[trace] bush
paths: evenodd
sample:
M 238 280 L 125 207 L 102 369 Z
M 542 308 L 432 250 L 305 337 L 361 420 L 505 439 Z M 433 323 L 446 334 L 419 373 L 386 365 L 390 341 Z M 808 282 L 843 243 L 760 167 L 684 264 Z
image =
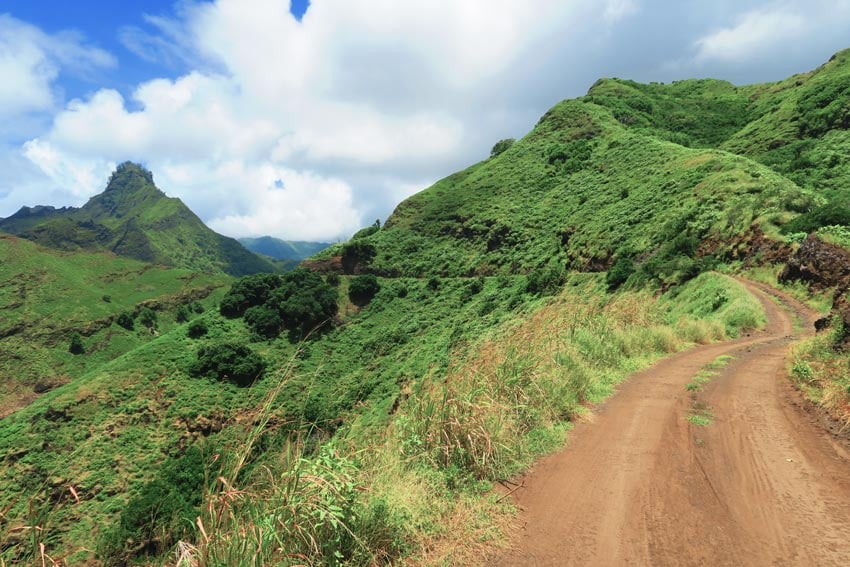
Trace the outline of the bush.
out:
M 85 354 L 85 348 L 83 343 L 82 338 L 79 332 L 73 332 L 69 344 L 69 352 L 76 355 Z
M 374 234 L 380 230 L 380 221 L 378 218 L 373 224 L 358 231 L 352 236 L 351 240 L 355 240 L 365 238 Z
M 188 308 L 184 305 L 179 305 L 176 311 L 175 316 L 175 321 L 179 323 L 183 323 L 189 321 L 189 312 Z
M 635 271 L 634 261 L 630 258 L 624 257 L 617 260 L 617 261 L 606 274 L 606 281 L 609 291 L 615 290 L 625 283 Z
M 283 322 L 278 311 L 269 307 L 265 305 L 251 307 L 245 311 L 244 318 L 246 324 L 256 336 L 263 338 L 270 339 L 277 337 L 280 333 L 283 326 Z
M 128 502 L 122 511 L 116 526 L 106 533 L 100 544 L 98 554 L 106 559 L 106 565 L 125 565 L 134 557 L 145 555 L 159 555 L 171 547 L 180 539 L 187 539 L 193 532 L 193 525 L 198 513 L 208 473 L 206 461 L 198 447 L 190 447 L 182 457 L 170 459 L 163 464 L 155 478 L 144 484 Z
M 205 321 L 199 319 L 190 323 L 187 329 L 187 335 L 191 338 L 196 339 L 202 337 L 208 333 L 208 327 Z
M 116 319 L 116 323 L 123 328 L 130 331 L 134 330 L 134 318 L 132 312 L 121 312 Z
M 189 373 L 195 376 L 228 381 L 242 387 L 248 386 L 261 377 L 265 367 L 265 363 L 262 358 L 245 345 L 232 342 L 224 342 L 215 344 L 202 346 L 197 352 L 197 360 L 189 367 Z
M 363 275 L 356 276 L 351 280 L 348 293 L 349 299 L 355 304 L 360 306 L 367 305 L 371 300 L 380 289 L 380 285 L 377 279 L 374 275 Z
M 511 138 L 507 138 L 499 141 L 495 144 L 491 150 L 490 155 L 491 158 L 499 155 L 511 147 L 515 143 L 515 139 Z
M 138 318 L 141 323 L 146 327 L 151 328 L 155 328 L 157 323 L 157 316 L 156 312 L 151 309 L 145 306 L 139 313 Z
M 333 287 L 337 287 L 340 283 L 340 278 L 339 274 L 333 272 L 326 275 L 325 280 L 327 284 Z
M 782 227 L 781 232 L 786 235 L 800 232 L 811 233 L 822 227 L 835 225 L 842 226 L 850 226 L 850 200 L 846 199 L 836 199 L 807 213 L 801 215 L 786 224 Z
M 563 284 L 565 280 L 564 271 L 554 267 L 540 269 L 534 270 L 527 276 L 526 291 L 536 295 L 548 295 L 556 293 Z
M 249 307 L 261 305 L 267 301 L 273 291 L 282 285 L 282 277 L 276 274 L 256 274 L 247 276 L 236 281 L 224 297 L 220 305 L 220 313 L 227 317 L 241 317 Z
M 341 260 L 344 272 L 350 274 L 354 272 L 356 268 L 368 265 L 374 258 L 376 254 L 376 250 L 373 245 L 359 241 L 351 241 L 342 246 Z
M 280 315 L 284 327 L 290 331 L 290 339 L 295 340 L 302 338 L 320 326 L 331 321 L 338 311 L 337 299 L 338 295 L 337 290 L 329 285 L 317 273 L 304 269 L 297 269 L 284 275 L 282 286 L 275 290 L 269 299 L 268 306 L 277 310 Z

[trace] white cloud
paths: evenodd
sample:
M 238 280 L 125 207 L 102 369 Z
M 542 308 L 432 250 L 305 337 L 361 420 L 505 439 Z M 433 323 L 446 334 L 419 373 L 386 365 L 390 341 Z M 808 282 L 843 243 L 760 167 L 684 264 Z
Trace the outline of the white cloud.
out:
M 212 2 L 179 2 L 174 16 L 146 16 L 147 30 L 127 28 L 117 31 L 124 46 L 144 60 L 169 67 L 194 69 L 176 78 L 148 80 L 127 91 L 102 89 L 84 98 L 66 102 L 55 112 L 57 76 L 67 69 L 98 69 L 109 63 L 106 53 L 88 50 L 78 57 L 80 66 L 41 40 L 14 41 L 11 59 L 30 62 L 7 70 L 30 69 L 15 84 L 50 121 L 18 140 L 14 162 L 27 158 L 27 182 L 15 182 L 34 190 L 25 202 L 7 179 L 0 179 L 0 216 L 26 203 L 73 204 L 100 190 L 110 164 L 129 159 L 144 162 L 164 191 L 180 198 L 216 229 L 235 235 L 268 233 L 289 238 L 334 239 L 387 214 L 399 200 L 437 179 L 485 157 L 497 139 L 522 136 L 549 107 L 562 98 L 581 95 L 598 76 L 625 76 L 639 80 L 663 80 L 735 68 L 742 76 L 767 67 L 776 79 L 820 63 L 850 36 L 850 0 L 800 2 L 752 0 L 696 0 L 686 3 L 663 0 L 435 0 L 416 2 L 389 0 L 314 0 L 300 23 L 289 12 L 288 0 L 219 0 Z M 769 55 L 792 48 L 808 57 L 791 68 L 785 59 Z M 20 115 L 21 107 L 5 107 L 0 83 L 0 111 Z M 681 54 L 674 67 L 662 66 L 671 52 Z M 66 34 L 74 49 L 89 49 Z M 0 136 L 0 152 L 12 144 Z M 29 25 L 31 37 L 45 35 Z M 0 73 L 5 64 L 0 46 Z
M 795 41 L 806 31 L 807 21 L 803 15 L 786 9 L 758 9 L 746 13 L 739 17 L 734 26 L 719 29 L 697 40 L 695 44 L 698 50 L 696 57 L 697 61 L 715 60 L 725 62 L 735 63 L 758 56 L 774 48 L 781 43 Z
M 640 7 L 637 0 L 607 0 L 604 15 L 605 19 L 609 22 L 614 23 L 636 13 Z
M 99 68 L 110 67 L 115 64 L 114 58 L 105 51 L 85 45 L 80 35 L 67 32 L 53 35 L 46 34 L 37 28 L 5 14 L 0 14 L 0 110 L 0 120 L 19 118 L 22 113 L 47 110 L 53 107 L 56 97 L 53 84 L 62 69 L 80 75 L 90 74 Z

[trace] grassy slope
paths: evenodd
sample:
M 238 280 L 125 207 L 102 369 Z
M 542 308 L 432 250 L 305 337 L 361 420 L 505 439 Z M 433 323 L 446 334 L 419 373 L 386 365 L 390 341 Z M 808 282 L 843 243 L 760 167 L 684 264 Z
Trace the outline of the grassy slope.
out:
M 533 131 L 502 154 L 445 179 L 401 204 L 379 232 L 365 240 L 375 245 L 379 254 L 371 267 L 380 273 L 412 275 L 464 275 L 526 272 L 549 264 L 579 270 L 605 270 L 620 256 L 636 256 L 640 262 L 651 257 L 664 245 L 679 237 L 700 240 L 710 237 L 723 240 L 742 232 L 772 213 L 782 213 L 806 191 L 759 163 L 718 150 L 691 149 L 628 129 L 613 118 L 609 110 L 587 101 L 564 101 L 548 112 Z M 570 170 L 547 157 L 561 148 L 568 154 L 590 151 L 588 158 Z
M 670 266 L 653 272 L 665 284 L 693 271 L 694 249 L 672 242 L 736 236 L 754 224 L 785 220 L 820 188 L 800 178 L 797 184 L 759 162 L 724 150 L 745 151 L 729 141 L 766 115 L 767 95 L 754 105 L 750 95 L 771 86 L 738 88 L 716 81 L 643 86 L 620 81 L 602 81 L 584 99 L 562 102 L 544 116 L 534 130 L 504 153 L 453 175 L 401 204 L 383 229 L 363 240 L 377 247 L 372 269 L 390 276 L 371 305 L 361 312 L 343 301 L 343 325 L 310 343 L 298 357 L 295 375 L 288 378 L 274 416 L 278 429 L 308 422 L 359 447 L 382 436 L 388 421 L 410 460 L 390 465 L 391 475 L 372 469 L 368 453 L 359 456 L 366 479 L 410 523 L 406 538 L 441 530 L 440 519 L 392 496 L 393 479 L 407 478 L 424 492 L 420 502 L 446 502 L 468 481 L 514 470 L 545 444 L 543 430 L 561 431 L 582 399 L 601 395 L 628 371 L 688 342 L 719 336 L 713 327 L 677 320 L 719 316 L 731 332 L 742 322 L 758 323 L 758 315 L 737 304 L 735 284 L 701 277 L 664 304 L 639 291 L 606 297 L 600 275 L 574 275 L 553 305 L 528 290 L 524 273 L 546 266 L 602 271 L 620 257 L 632 257 L 640 265 L 662 256 Z M 167 455 L 176 454 L 211 423 L 225 424 L 220 440 L 238 439 L 273 380 L 264 380 L 250 390 L 188 378 L 184 371 L 197 345 L 217 337 L 249 338 L 243 324 L 207 312 L 212 337 L 200 341 L 187 338 L 182 326 L 54 391 L 0 424 L 0 453 L 8 455 L 0 486 L 9 487 L 28 478 L 23 495 L 4 488 L 0 505 L 20 514 L 41 487 L 59 493 L 71 483 L 83 501 L 58 511 L 52 547 L 66 553 L 94 544 L 97 523 L 113 521 L 126 499 Z M 483 470 L 468 450 L 457 455 L 435 441 L 455 433 L 465 408 L 486 406 L 511 412 L 526 410 L 544 417 L 528 422 L 504 438 L 518 443 L 516 451 Z M 490 386 L 503 386 L 506 376 L 516 375 L 515 355 L 501 347 L 516 329 L 548 318 L 563 323 L 556 329 L 545 326 L 541 334 L 523 334 L 546 373 L 519 371 L 520 382 L 531 380 L 550 394 L 528 406 L 509 403 L 523 388 L 504 388 L 497 399 L 487 397 Z M 485 388 L 459 380 L 460 388 L 446 390 L 457 368 L 482 366 L 478 352 L 502 352 Z M 278 369 L 294 354 L 294 347 L 283 340 L 253 345 Z M 499 412 L 478 422 L 485 442 L 503 422 Z M 649 333 L 646 321 L 616 307 L 618 300 L 639 308 L 659 330 Z M 627 331 L 634 334 L 611 347 L 602 339 Z M 482 394 L 481 403 L 447 405 L 447 393 L 467 402 Z M 554 365 L 547 355 L 555 346 L 568 357 Z M 433 410 L 462 412 L 434 421 Z M 263 442 L 267 448 L 278 442 L 274 429 Z M 579 379 L 596 376 L 603 382 L 589 386 Z M 566 406 L 550 406 L 559 391 Z M 493 275 L 477 286 L 477 274 Z M 380 444 L 366 446 L 385 456 Z M 749 156 L 771 162 L 754 150 Z M 437 479 L 435 493 L 424 490 Z M 440 275 L 432 282 L 418 277 Z
M 109 323 L 121 312 L 137 310 L 140 304 L 155 299 L 162 307 L 161 330 L 168 329 L 173 323 L 168 309 L 206 296 L 230 282 L 226 276 L 212 276 L 184 270 L 159 267 L 105 253 L 73 253 L 50 250 L 24 239 L 0 235 L 0 334 L 9 335 L 0 340 L 0 404 L 4 415 L 34 398 L 33 387 L 48 388 L 65 382 L 150 340 L 151 332 L 140 325 L 132 332 Z M 87 354 L 74 356 L 68 351 L 70 337 L 75 331 L 82 335 Z

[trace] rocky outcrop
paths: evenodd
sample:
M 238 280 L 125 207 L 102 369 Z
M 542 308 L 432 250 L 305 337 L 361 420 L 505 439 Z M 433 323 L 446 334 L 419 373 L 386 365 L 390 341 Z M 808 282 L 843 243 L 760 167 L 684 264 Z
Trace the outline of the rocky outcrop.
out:
M 830 316 L 817 321 L 815 325 L 818 331 L 828 328 L 831 320 L 836 319 L 842 322 L 843 336 L 837 337 L 836 347 L 842 349 L 850 348 L 850 299 L 847 294 L 850 287 L 850 251 L 836 245 L 824 241 L 812 234 L 803 241 L 797 251 L 788 261 L 779 278 L 779 282 L 801 281 L 807 284 L 811 289 L 819 291 L 834 289 L 833 304 Z

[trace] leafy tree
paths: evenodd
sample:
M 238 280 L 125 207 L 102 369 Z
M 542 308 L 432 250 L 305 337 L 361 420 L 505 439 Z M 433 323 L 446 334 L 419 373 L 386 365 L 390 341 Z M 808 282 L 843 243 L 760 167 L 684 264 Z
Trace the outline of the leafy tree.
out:
M 263 305 L 250 307 L 246 310 L 244 316 L 244 321 L 254 334 L 260 337 L 270 339 L 277 337 L 280 333 L 283 326 L 283 321 L 278 310 L 269 307 L 267 303 Z
M 555 293 L 563 284 L 565 280 L 564 271 L 556 267 L 544 268 L 535 270 L 527 275 L 526 291 L 533 294 L 542 295 L 547 295 Z
M 105 534 L 99 546 L 99 555 L 106 559 L 106 565 L 127 564 L 134 556 L 159 554 L 171 547 L 179 540 L 190 536 L 202 497 L 207 477 L 215 478 L 214 465 L 208 463 L 200 449 L 192 446 L 182 456 L 166 460 L 154 478 L 145 483 L 130 499 L 122 511 L 116 525 Z
M 69 352 L 76 355 L 85 354 L 85 348 L 83 343 L 82 338 L 79 332 L 73 332 L 69 344 Z
M 374 234 L 380 230 L 381 226 L 380 219 L 376 219 L 376 220 L 373 224 L 358 231 L 352 236 L 351 240 L 355 240 L 368 237 Z
M 265 368 L 265 363 L 262 358 L 245 345 L 233 342 L 224 342 L 202 346 L 198 349 L 196 361 L 190 366 L 189 371 L 193 376 L 229 381 L 241 387 L 250 386 L 255 380 L 260 378 Z
M 256 274 L 243 277 L 234 283 L 222 300 L 220 307 L 221 314 L 228 317 L 241 317 L 249 307 L 261 305 L 267 301 L 272 292 L 280 286 L 282 282 L 281 276 L 274 274 Z
M 176 322 L 181 323 L 189 321 L 189 310 L 186 306 L 181 304 L 177 308 L 175 315 Z
M 635 268 L 633 260 L 627 257 L 622 257 L 609 269 L 606 275 L 606 283 L 610 292 L 618 288 L 627 281 L 630 276 L 635 272 Z
M 116 323 L 127 330 L 132 331 L 134 328 L 134 317 L 132 313 L 126 310 L 117 316 Z
M 333 319 L 338 310 L 337 300 L 338 294 L 337 290 L 329 285 L 315 272 L 300 268 L 286 274 L 282 277 L 283 284 L 275 290 L 269 299 L 268 306 L 278 311 L 283 323 L 283 327 L 291 332 L 290 338 L 294 340 L 302 338 L 319 326 Z
M 499 141 L 495 144 L 491 150 L 490 155 L 491 158 L 499 155 L 511 147 L 515 143 L 515 139 L 511 138 L 507 138 Z
M 187 329 L 187 335 L 191 338 L 196 339 L 202 337 L 208 333 L 208 327 L 205 321 L 201 319 L 196 319 L 190 323 Z
M 141 323 L 146 327 L 151 328 L 151 329 L 156 327 L 158 318 L 156 312 L 148 307 L 144 307 L 139 313 L 138 318 Z
M 190 308 L 192 312 L 199 314 L 203 313 L 205 311 L 203 306 L 200 302 L 196 301 L 190 304 Z
M 380 285 L 375 275 L 364 275 L 356 276 L 351 280 L 348 293 L 349 298 L 354 304 L 362 306 L 370 302 L 373 297 L 380 289 Z
M 373 245 L 359 241 L 352 241 L 345 244 L 342 249 L 341 260 L 344 272 L 348 274 L 353 273 L 356 267 L 368 265 L 374 258 L 376 254 L 376 250 Z

